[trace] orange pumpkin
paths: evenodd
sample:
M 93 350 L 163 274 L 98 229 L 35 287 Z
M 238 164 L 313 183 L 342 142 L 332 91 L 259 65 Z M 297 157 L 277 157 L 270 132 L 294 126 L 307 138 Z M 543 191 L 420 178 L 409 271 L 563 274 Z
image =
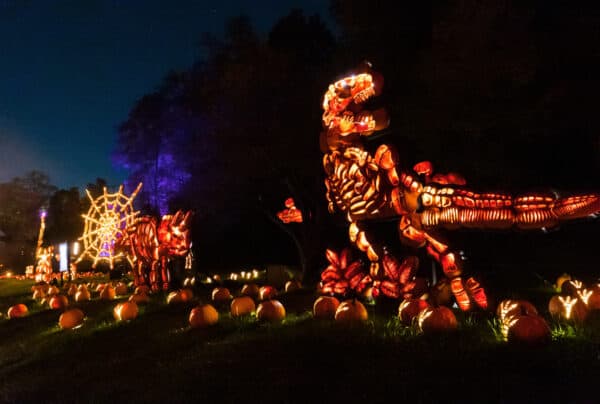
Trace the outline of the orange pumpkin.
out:
M 89 301 L 91 298 L 90 293 L 87 288 L 85 288 L 77 291 L 77 292 L 75 295 L 75 301 L 78 302 Z
M 496 314 L 499 318 L 502 321 L 516 315 L 527 315 L 531 316 L 538 315 L 538 311 L 533 304 L 525 300 L 521 300 L 505 299 L 497 305 Z
M 591 294 L 588 297 L 587 304 L 588 310 L 600 310 L 600 289 L 596 288 L 595 288 L 591 290 Z
M 137 287 L 136 286 L 134 293 L 137 294 L 143 293 L 148 294 L 150 293 L 150 287 L 146 285 L 141 285 Z
M 49 287 L 46 293 L 47 295 L 51 296 L 56 295 L 60 293 L 60 291 L 57 286 L 52 286 L 50 287 Z
M 366 321 L 368 318 L 368 313 L 364 305 L 359 301 L 355 299 L 351 299 L 343 302 L 339 305 L 335 313 L 334 317 L 337 322 L 348 323 L 353 323 Z
M 402 323 L 406 325 L 411 325 L 413 319 L 417 317 L 420 312 L 424 309 L 430 307 L 426 300 L 419 299 L 406 299 L 400 303 L 398 310 L 398 316 Z
M 194 295 L 193 290 L 190 288 L 184 288 L 180 290 L 180 292 L 184 301 L 190 301 L 193 299 Z
M 78 290 L 76 285 L 75 284 L 71 284 L 69 288 L 68 287 L 67 295 L 70 296 L 74 296 Z
M 168 294 L 167 299 L 167 304 L 173 304 L 186 302 L 185 301 L 186 296 L 179 291 L 173 291 Z
M 100 293 L 106 286 L 106 284 L 101 283 L 96 286 L 95 291 Z
M 290 280 L 286 282 L 285 287 L 285 292 L 289 293 L 300 289 L 302 288 L 300 281 L 296 280 Z
M 139 304 L 143 304 L 147 303 L 151 300 L 150 299 L 148 295 L 144 293 L 140 293 L 136 294 L 132 294 L 129 298 L 128 301 L 133 302 L 139 305 Z
M 124 302 L 117 304 L 114 308 L 113 313 L 115 320 L 120 321 L 127 321 L 135 319 L 137 316 L 139 311 L 136 303 L 127 301 L 128 302 Z
M 49 308 L 57 310 L 61 310 L 67 307 L 69 302 L 68 301 L 67 297 L 64 295 L 55 295 L 50 298 L 49 303 Z
M 336 311 L 340 304 L 339 300 L 337 298 L 329 296 L 321 296 L 314 302 L 313 309 L 313 317 L 319 319 L 334 319 Z
M 508 342 L 517 342 L 533 344 L 549 342 L 551 338 L 551 331 L 547 323 L 542 317 L 535 315 L 517 315 L 511 322 L 508 332 Z
M 65 311 L 60 315 L 58 323 L 61 329 L 73 329 L 78 327 L 83 324 L 84 314 L 80 309 L 74 308 Z
M 228 288 L 222 287 L 218 287 L 213 289 L 212 294 L 212 300 L 217 303 L 219 303 L 228 302 L 232 297 L 230 292 Z
M 40 300 L 46 296 L 45 292 L 44 292 L 40 289 L 36 289 L 33 294 L 32 298 L 35 300 Z
M 253 283 L 249 283 L 251 284 L 244 284 L 241 290 L 241 294 L 255 298 L 258 297 L 259 291 L 259 286 Z
M 452 310 L 444 306 L 438 306 L 440 307 L 426 308 L 420 312 L 417 318 L 419 329 L 425 334 L 429 334 L 453 331 L 457 329 L 457 320 Z
M 128 288 L 126 284 L 121 282 L 120 282 L 114 287 L 116 295 L 124 295 L 128 293 Z
M 28 309 L 26 305 L 24 304 L 17 304 L 12 306 L 8 309 L 7 316 L 10 319 L 23 317 L 28 314 Z
M 552 316 L 561 318 L 567 320 L 571 320 L 578 323 L 582 323 L 586 319 L 589 312 L 585 304 L 579 299 L 568 296 L 555 295 L 549 300 L 548 310 Z
M 212 305 L 208 304 L 203 304 L 205 305 L 200 305 L 192 309 L 189 316 L 189 323 L 192 328 L 202 328 L 211 326 L 217 323 L 219 319 L 219 314 L 216 309 Z
M 285 307 L 277 300 L 266 300 L 258 305 L 256 313 L 257 319 L 261 321 L 278 322 L 284 319 L 286 315 Z
M 577 297 L 577 293 L 580 289 L 584 288 L 584 286 L 582 282 L 578 280 L 572 279 L 573 280 L 568 280 L 563 283 L 562 282 L 561 293 L 562 295 L 566 295 L 570 296 Z
M 237 317 L 247 315 L 252 313 L 257 308 L 252 298 L 248 296 L 242 296 L 236 298 L 232 300 L 230 310 L 232 316 Z
M 278 292 L 277 291 L 274 287 L 270 286 L 262 286 L 259 290 L 259 300 L 267 300 L 272 299 L 276 296 Z
M 115 299 L 116 296 L 115 289 L 112 285 L 109 284 L 104 287 L 100 293 L 100 296 L 99 296 L 101 300 L 111 300 Z

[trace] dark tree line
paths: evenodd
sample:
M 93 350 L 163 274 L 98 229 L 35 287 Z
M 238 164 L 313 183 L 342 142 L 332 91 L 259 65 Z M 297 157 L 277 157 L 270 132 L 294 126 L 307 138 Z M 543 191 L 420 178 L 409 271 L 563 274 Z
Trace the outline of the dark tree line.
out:
M 337 27 L 328 27 L 319 16 L 307 16 L 295 9 L 276 23 L 265 38 L 259 35 L 245 16 L 229 20 L 223 38 L 206 35 L 200 40 L 203 56 L 186 71 L 169 73 L 154 91 L 139 99 L 120 128 L 114 162 L 129 169 L 132 186 L 143 180 L 145 184 L 141 198 L 148 208 L 163 212 L 183 207 L 195 210 L 195 256 L 209 264 L 222 265 L 284 259 L 294 255 L 294 249 L 270 219 L 288 195 L 294 197 L 298 206 L 312 215 L 309 222 L 291 227 L 306 254 L 304 264 L 311 269 L 321 261 L 325 242 L 342 243 L 346 236 L 343 227 L 334 227 L 338 219 L 326 213 L 318 137 L 321 129 L 321 98 L 328 84 L 367 58 L 386 79 L 382 102 L 391 114 L 391 127 L 384 140 L 398 146 L 405 167 L 428 158 L 441 171 L 460 171 L 474 188 L 519 190 L 533 187 L 565 189 L 596 188 L 600 162 L 600 126 L 595 109 L 599 83 L 596 76 L 600 66 L 600 6 L 570 6 L 558 1 L 470 1 L 464 0 L 403 3 L 384 1 L 332 0 L 330 9 Z

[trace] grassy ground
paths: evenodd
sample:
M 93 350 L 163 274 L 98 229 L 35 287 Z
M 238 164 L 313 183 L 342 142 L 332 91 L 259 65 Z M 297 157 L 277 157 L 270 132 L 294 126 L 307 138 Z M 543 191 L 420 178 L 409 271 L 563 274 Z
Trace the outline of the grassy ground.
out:
M 552 343 L 536 347 L 515 346 L 499 341 L 491 313 L 458 314 L 460 327 L 456 333 L 437 336 L 420 336 L 413 328 L 402 326 L 395 318 L 396 303 L 368 307 L 371 319 L 365 325 L 350 327 L 313 319 L 310 312 L 315 296 L 313 290 L 303 290 L 280 296 L 288 311 L 288 318 L 281 324 L 260 324 L 254 317 L 233 320 L 225 307 L 220 307 L 221 321 L 211 329 L 190 329 L 187 322 L 189 311 L 199 301 L 209 301 L 210 287 L 197 288 L 195 302 L 167 306 L 164 295 L 154 295 L 150 304 L 141 307 L 139 317 L 128 323 L 116 323 L 111 315 L 115 303 L 98 300 L 77 304 L 87 315 L 84 326 L 76 330 L 60 330 L 57 323 L 60 313 L 43 307 L 31 300 L 31 282 L 0 280 L 0 309 L 6 316 L 6 307 L 21 301 L 28 305 L 31 314 L 21 319 L 0 318 L 0 402 L 182 402 L 191 400 L 213 402 L 381 402 L 409 400 L 419 402 L 598 402 L 595 381 L 600 373 L 600 322 L 579 329 L 552 321 L 554 336 Z M 549 291 L 541 288 L 530 293 L 541 301 Z

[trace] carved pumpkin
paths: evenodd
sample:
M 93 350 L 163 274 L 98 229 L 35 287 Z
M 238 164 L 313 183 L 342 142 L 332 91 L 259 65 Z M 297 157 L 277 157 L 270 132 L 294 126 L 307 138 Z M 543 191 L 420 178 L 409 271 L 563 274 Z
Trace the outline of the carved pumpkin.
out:
M 277 296 L 277 291 L 274 287 L 270 286 L 262 286 L 259 290 L 259 300 L 267 300 L 272 299 Z
M 398 310 L 398 316 L 402 323 L 406 325 L 411 325 L 413 319 L 417 317 L 420 312 L 426 308 L 430 307 L 426 300 L 418 299 L 414 299 L 406 299 L 400 303 Z
M 230 308 L 231 315 L 234 317 L 237 317 L 251 314 L 256 308 L 254 301 L 251 297 L 247 296 L 242 296 L 236 298 L 232 300 Z
M 516 315 L 511 321 L 508 331 L 508 342 L 537 343 L 544 343 L 550 341 L 551 337 L 551 331 L 545 320 L 539 316 L 535 315 Z
M 555 295 L 550 299 L 548 309 L 552 316 L 561 318 L 567 320 L 571 320 L 578 323 L 582 322 L 587 318 L 588 310 L 585 304 L 580 299 L 569 296 L 565 296 Z
M 419 329 L 425 334 L 429 334 L 453 331 L 457 329 L 457 320 L 452 310 L 444 306 L 432 308 L 426 308 L 420 312 L 417 318 Z
M 258 297 L 259 291 L 259 286 L 253 283 L 249 283 L 251 284 L 244 284 L 241 290 L 241 294 L 255 298 Z
M 587 302 L 586 304 L 588 308 L 588 310 L 600 310 L 600 289 L 596 288 L 593 289 L 588 292 L 590 293 L 588 297 L 587 298 Z
M 49 308 L 57 310 L 61 310 L 67 307 L 68 305 L 68 300 L 66 296 L 64 295 L 55 295 L 50 298 L 49 303 Z
M 89 301 L 91 298 L 90 293 L 87 288 L 83 288 L 83 289 L 78 290 L 76 294 L 75 295 L 75 301 L 78 302 Z
M 508 318 L 517 315 L 524 315 L 533 316 L 538 315 L 538 311 L 533 304 L 525 300 L 521 300 L 505 299 L 497 305 L 496 314 L 502 322 L 503 321 Z
M 10 319 L 23 317 L 28 314 L 28 309 L 26 305 L 24 304 L 17 304 L 12 306 L 8 309 L 7 316 Z
M 140 293 L 136 294 L 132 294 L 129 298 L 128 301 L 133 302 L 139 305 L 140 304 L 144 304 L 149 303 L 150 299 L 148 295 L 144 293 Z
M 289 293 L 300 289 L 302 288 L 300 281 L 296 280 L 290 280 L 286 282 L 285 287 L 285 292 Z
M 366 321 L 368 318 L 368 313 L 364 305 L 359 301 L 355 299 L 347 300 L 341 303 L 338 307 L 335 313 L 334 317 L 337 322 L 348 323 L 354 323 Z
M 275 300 L 266 300 L 259 304 L 256 313 L 257 319 L 261 321 L 278 322 L 284 319 L 286 315 L 286 312 L 284 307 L 279 301 Z
M 136 318 L 139 312 L 137 304 L 134 302 L 126 301 L 128 302 L 123 302 L 116 305 L 113 310 L 113 314 L 116 321 L 127 321 L 132 320 Z
M 189 323 L 192 328 L 202 328 L 211 326 L 217 323 L 219 319 L 219 314 L 213 306 L 209 304 L 204 304 L 193 308 L 190 313 L 189 318 Z
M 334 319 L 336 311 L 340 304 L 339 300 L 334 297 L 328 296 L 321 296 L 314 302 L 313 309 L 313 317 L 319 319 Z
M 82 325 L 85 315 L 80 309 L 74 308 L 65 311 L 60 315 L 58 323 L 61 329 L 73 329 L 78 327 Z
M 126 284 L 121 282 L 119 282 L 115 287 L 115 291 L 116 295 L 126 295 L 128 292 L 128 288 Z
M 230 292 L 228 288 L 222 287 L 218 287 L 213 289 L 212 294 L 212 300 L 217 303 L 229 302 L 232 297 Z
M 107 285 L 106 284 L 102 290 L 101 290 L 99 298 L 102 300 L 111 300 L 115 299 L 116 296 L 115 289 L 112 285 L 108 284 Z

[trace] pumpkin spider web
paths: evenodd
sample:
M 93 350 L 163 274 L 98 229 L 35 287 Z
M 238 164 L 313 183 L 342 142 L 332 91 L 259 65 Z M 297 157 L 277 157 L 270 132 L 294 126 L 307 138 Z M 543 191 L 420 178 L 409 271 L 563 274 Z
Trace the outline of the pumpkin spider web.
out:
M 84 231 L 79 240 L 83 241 L 84 248 L 76 263 L 80 262 L 84 257 L 89 256 L 93 258 L 93 269 L 99 261 L 108 261 L 111 270 L 115 259 L 123 254 L 114 254 L 115 242 L 124 235 L 125 230 L 132 225 L 139 212 L 133 210 L 133 201 L 142 187 L 140 182 L 136 189 L 129 197 L 123 193 L 123 185 L 121 185 L 116 193 L 108 193 L 104 186 L 103 194 L 94 199 L 87 189 L 86 193 L 92 204 L 87 213 L 82 215 L 85 220 Z

